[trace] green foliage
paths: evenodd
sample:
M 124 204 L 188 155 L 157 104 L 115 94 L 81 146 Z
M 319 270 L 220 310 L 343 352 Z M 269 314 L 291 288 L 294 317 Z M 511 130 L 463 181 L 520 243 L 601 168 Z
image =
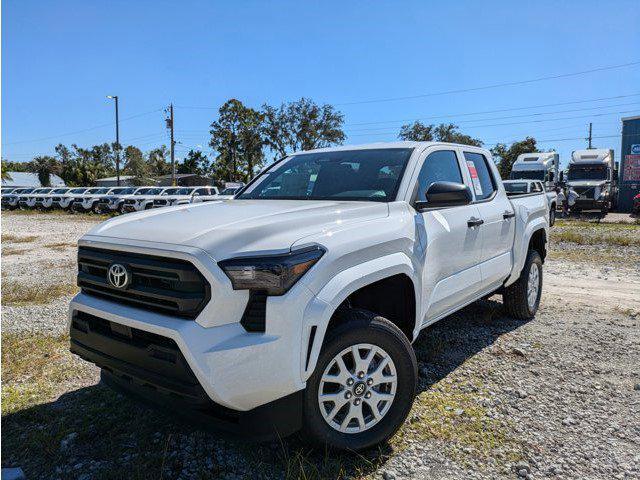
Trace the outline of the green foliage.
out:
M 147 155 L 148 174 L 153 177 L 158 177 L 170 174 L 171 172 L 171 165 L 167 159 L 169 155 L 169 151 L 165 145 L 162 145 L 161 147 L 151 150 Z
M 135 177 L 131 183 L 137 185 L 141 185 L 145 183 L 145 180 L 148 176 L 148 172 L 149 168 L 144 158 L 143 153 L 140 149 L 134 146 L 127 146 L 124 151 L 124 165 L 123 172 L 127 175 L 131 175 Z
M 214 176 L 220 180 L 242 180 L 247 181 L 253 176 L 255 168 L 261 165 L 264 157 L 263 150 L 262 125 L 263 115 L 259 112 L 242 104 L 239 100 L 231 99 L 221 106 L 218 119 L 211 124 L 211 133 L 210 145 L 218 154 L 212 169 Z
M 342 144 L 346 138 L 342 128 L 344 121 L 344 116 L 332 106 L 327 104 L 320 106 L 309 99 L 303 98 L 295 102 L 284 103 L 278 108 L 264 104 L 262 114 L 264 119 L 262 130 L 265 145 L 282 157 L 295 151 L 319 148 Z
M 195 174 L 205 176 L 208 174 L 210 167 L 210 163 L 206 155 L 199 151 L 190 150 L 182 163 L 177 166 L 177 173 L 186 174 Z
M 8 168 L 8 162 L 2 158 L 1 162 L 0 171 L 1 180 L 4 181 L 8 181 L 12 180 L 12 178 L 8 172 L 9 172 Z
M 399 139 L 407 141 L 434 141 L 463 144 L 475 146 L 482 146 L 483 142 L 468 135 L 459 132 L 458 126 L 452 124 L 426 125 L 419 121 L 409 124 L 402 125 L 399 135 Z
M 41 185 L 45 187 L 51 186 L 51 175 L 60 173 L 60 165 L 56 158 L 49 156 L 37 156 L 30 162 L 28 167 L 30 171 L 37 174 Z
M 531 137 L 526 137 L 524 140 L 512 143 L 510 147 L 508 147 L 504 144 L 500 143 L 491 149 L 494 159 L 498 159 L 498 168 L 503 179 L 509 178 L 512 166 L 515 161 L 520 154 L 535 152 L 537 151 L 537 146 L 535 138 Z

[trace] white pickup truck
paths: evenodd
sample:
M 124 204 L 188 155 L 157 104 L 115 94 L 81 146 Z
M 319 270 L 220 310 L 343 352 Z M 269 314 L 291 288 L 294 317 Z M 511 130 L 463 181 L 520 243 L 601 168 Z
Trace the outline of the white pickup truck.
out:
M 78 282 L 80 289 L 69 308 L 71 351 L 102 368 L 102 380 L 113 388 L 155 405 L 169 407 L 172 415 L 195 420 L 199 426 L 261 439 L 303 430 L 306 438 L 338 448 L 360 450 L 384 441 L 394 434 L 409 413 L 416 392 L 417 366 L 412 344 L 422 329 L 473 302 L 494 293 L 502 294 L 506 314 L 519 319 L 532 319 L 538 308 L 542 287 L 542 269 L 547 250 L 549 208 L 544 193 L 508 198 L 489 151 L 472 146 L 429 142 L 396 142 L 298 152 L 263 170 L 235 199 L 156 209 L 116 218 L 98 225 L 79 241 Z

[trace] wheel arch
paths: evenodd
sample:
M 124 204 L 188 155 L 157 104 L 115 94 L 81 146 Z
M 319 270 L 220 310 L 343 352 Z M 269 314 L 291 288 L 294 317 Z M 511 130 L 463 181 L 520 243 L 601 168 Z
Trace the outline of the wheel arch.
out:
M 383 306 L 384 311 L 373 312 L 383 315 L 391 313 L 393 318 L 388 318 L 402 330 L 411 342 L 416 331 L 419 300 L 419 287 L 416 283 L 417 277 L 410 259 L 404 253 L 396 253 L 354 266 L 335 275 L 314 298 L 305 309 L 302 335 L 301 362 L 301 372 L 303 381 L 307 380 L 314 370 L 326 335 L 329 330 L 340 324 L 339 315 L 340 309 L 350 306 L 367 309 Z M 379 293 L 387 290 L 404 297 L 401 307 L 394 311 L 390 302 L 379 301 Z

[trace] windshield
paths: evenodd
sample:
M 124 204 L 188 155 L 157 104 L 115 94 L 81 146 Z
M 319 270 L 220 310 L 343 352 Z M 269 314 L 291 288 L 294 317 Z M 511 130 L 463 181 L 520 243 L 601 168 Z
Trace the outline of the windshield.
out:
M 53 191 L 52 193 L 57 194 L 59 194 L 66 193 L 68 189 L 64 188 L 60 188 Z
M 608 176 L 606 166 L 598 165 L 590 165 L 592 166 L 584 165 L 579 166 L 570 166 L 568 173 L 568 181 L 593 180 L 607 180 Z
M 528 183 L 524 182 L 505 182 L 504 185 L 505 189 L 507 193 L 527 193 L 528 191 Z
M 324 152 L 291 156 L 261 174 L 237 199 L 285 199 L 308 200 L 344 200 L 389 202 L 394 200 L 405 168 L 413 149 L 373 149 Z
M 512 171 L 510 175 L 510 179 L 517 179 L 538 180 L 545 180 L 545 170 L 532 170 L 530 171 Z
M 35 194 L 41 194 L 50 192 L 53 189 L 48 188 L 44 188 L 42 189 L 38 189 L 33 192 Z
M 237 188 L 226 188 L 222 190 L 221 195 L 234 195 L 239 188 L 235 187 Z
M 77 194 L 81 194 L 85 192 L 87 190 L 84 188 L 77 188 L 72 190 L 68 193 Z
M 162 188 L 145 188 L 139 190 L 135 192 L 135 195 L 159 195 L 162 190 Z
M 163 194 L 161 195 L 189 195 L 192 193 L 193 189 L 189 188 L 170 188 L 161 193 Z
M 114 188 L 109 191 L 110 196 L 111 195 L 115 195 L 128 194 L 133 192 L 135 190 L 132 188 L 121 187 L 119 188 Z
M 93 195 L 101 194 L 105 194 L 109 192 L 109 188 L 98 188 L 98 189 L 87 192 Z

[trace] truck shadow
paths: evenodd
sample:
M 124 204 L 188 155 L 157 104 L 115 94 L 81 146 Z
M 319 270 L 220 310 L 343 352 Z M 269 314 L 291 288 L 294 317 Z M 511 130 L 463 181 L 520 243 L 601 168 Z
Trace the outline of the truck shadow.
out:
M 21 466 L 29 478 L 225 478 L 336 478 L 365 476 L 383 467 L 394 452 L 394 448 L 387 444 L 360 454 L 328 451 L 309 446 L 299 435 L 279 441 L 257 444 L 225 440 L 213 434 L 194 430 L 191 426 L 176 423 L 169 417 L 141 406 L 98 384 L 64 394 L 55 401 L 6 414 L 2 418 L 2 466 Z M 419 392 L 427 391 L 475 354 L 493 344 L 499 337 L 520 327 L 525 323 L 504 316 L 501 303 L 485 299 L 474 304 L 424 330 L 414 344 L 419 366 Z

